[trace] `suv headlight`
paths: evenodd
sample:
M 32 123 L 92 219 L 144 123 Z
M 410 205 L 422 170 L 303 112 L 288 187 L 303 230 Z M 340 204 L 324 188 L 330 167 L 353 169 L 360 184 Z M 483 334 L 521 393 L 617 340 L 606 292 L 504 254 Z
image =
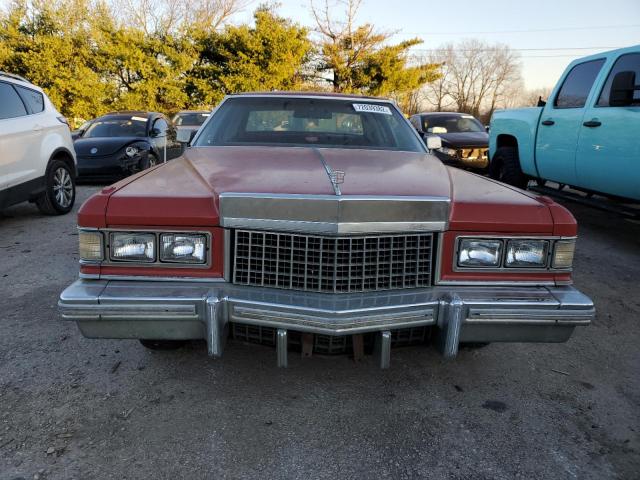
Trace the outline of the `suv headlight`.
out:
M 509 240 L 507 244 L 505 262 L 505 267 L 525 267 L 542 268 L 546 266 L 547 262 L 549 243 L 547 240 L 541 240 L 526 239 L 522 240 Z
M 501 240 L 481 239 L 460 239 L 458 255 L 458 266 L 465 267 L 498 267 L 502 254 L 502 246 L 503 244 Z
M 156 258 L 155 251 L 156 236 L 152 233 L 142 233 L 112 233 L 110 236 L 110 260 L 116 261 L 154 262 Z
M 206 253 L 207 245 L 206 236 L 202 234 L 181 234 L 168 233 L 160 235 L 160 262 L 195 263 L 202 264 L 206 262 Z
M 140 150 L 138 147 L 129 145 L 131 146 L 127 146 L 125 150 L 126 155 L 131 158 L 132 157 L 136 156 L 139 152 Z
M 451 156 L 457 156 L 457 150 L 452 148 L 446 147 L 441 147 L 438 151 L 446 155 Z
M 79 240 L 79 255 L 81 261 L 92 262 L 99 262 L 104 259 L 103 236 L 101 232 L 95 231 L 86 231 L 80 230 L 78 234 Z

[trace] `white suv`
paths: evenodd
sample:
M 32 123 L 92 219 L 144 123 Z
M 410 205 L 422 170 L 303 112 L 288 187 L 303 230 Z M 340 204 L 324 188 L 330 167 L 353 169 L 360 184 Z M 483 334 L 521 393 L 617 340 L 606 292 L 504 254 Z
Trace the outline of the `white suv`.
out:
M 75 153 L 69 127 L 64 117 L 57 111 L 43 91 L 26 80 L 18 76 L 0 72 L 0 210 L 14 204 L 26 201 L 35 202 L 42 213 L 53 215 L 64 214 L 70 211 L 75 201 L 75 180 L 77 172 Z

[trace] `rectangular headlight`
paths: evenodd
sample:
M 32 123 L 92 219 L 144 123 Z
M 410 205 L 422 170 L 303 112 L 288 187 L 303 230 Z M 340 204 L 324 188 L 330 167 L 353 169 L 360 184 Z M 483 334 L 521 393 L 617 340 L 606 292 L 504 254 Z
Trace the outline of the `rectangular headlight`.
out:
M 458 261 L 458 266 L 463 267 L 499 267 L 502 252 L 502 241 L 489 239 L 461 239 L 459 244 Z
M 206 262 L 206 255 L 207 247 L 206 236 L 202 234 L 162 234 L 160 238 L 160 261 L 164 262 L 168 262 L 198 264 L 202 264 Z
M 569 240 L 560 240 L 555 243 L 552 265 L 552 268 L 571 268 L 573 261 L 575 249 L 575 239 L 571 239 Z
M 154 262 L 156 258 L 155 253 L 155 234 L 141 232 L 139 233 L 112 233 L 110 237 L 110 259 L 115 261 Z
M 508 240 L 505 261 L 505 267 L 523 267 L 542 268 L 547 265 L 547 258 L 549 246 L 549 242 L 545 240 L 522 239 L 524 240 Z
M 79 255 L 81 260 L 95 262 L 103 260 L 103 236 L 101 232 L 93 231 L 84 231 L 80 230 L 78 234 L 79 238 Z

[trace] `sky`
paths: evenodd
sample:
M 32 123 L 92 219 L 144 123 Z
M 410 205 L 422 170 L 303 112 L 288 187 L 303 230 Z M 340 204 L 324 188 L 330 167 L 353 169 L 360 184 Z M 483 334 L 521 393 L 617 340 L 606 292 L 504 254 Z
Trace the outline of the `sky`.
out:
M 358 23 L 371 23 L 382 30 L 398 32 L 391 38 L 394 42 L 418 36 L 425 42 L 415 49 L 436 49 L 444 43 L 460 41 L 465 38 L 476 38 L 492 43 L 501 42 L 518 51 L 521 56 L 525 88 L 530 89 L 553 86 L 569 62 L 580 57 L 616 48 L 640 44 L 640 0 L 439 0 L 363 0 L 357 19 Z M 308 0 L 280 0 L 279 13 L 306 26 L 313 26 Z M 257 1 L 237 16 L 242 21 L 250 21 L 252 8 L 263 2 Z M 315 0 L 318 5 L 324 0 Z

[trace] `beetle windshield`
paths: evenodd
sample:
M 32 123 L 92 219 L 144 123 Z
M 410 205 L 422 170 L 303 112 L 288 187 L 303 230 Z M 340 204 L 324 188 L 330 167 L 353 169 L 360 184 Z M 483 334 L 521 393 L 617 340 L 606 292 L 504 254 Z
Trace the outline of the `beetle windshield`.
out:
M 86 138 L 111 137 L 142 137 L 146 136 L 146 132 L 147 118 L 132 116 L 121 117 L 107 117 L 98 119 L 93 121 L 82 137 Z
M 249 146 L 253 145 L 296 146 L 309 146 L 337 148 L 381 149 L 420 152 L 426 151 L 424 145 L 395 107 L 388 103 L 361 99 L 348 100 L 318 97 L 309 98 L 293 97 L 247 97 L 228 98 L 215 112 L 194 143 L 195 146 Z
M 436 115 L 432 116 L 423 116 L 423 132 L 432 133 L 436 134 L 441 133 L 460 133 L 485 132 L 485 129 L 481 123 L 474 117 L 470 115 Z
M 179 113 L 174 117 L 173 122 L 176 126 L 199 126 L 203 124 L 205 120 L 209 117 L 209 113 L 199 112 L 187 112 L 185 113 Z

